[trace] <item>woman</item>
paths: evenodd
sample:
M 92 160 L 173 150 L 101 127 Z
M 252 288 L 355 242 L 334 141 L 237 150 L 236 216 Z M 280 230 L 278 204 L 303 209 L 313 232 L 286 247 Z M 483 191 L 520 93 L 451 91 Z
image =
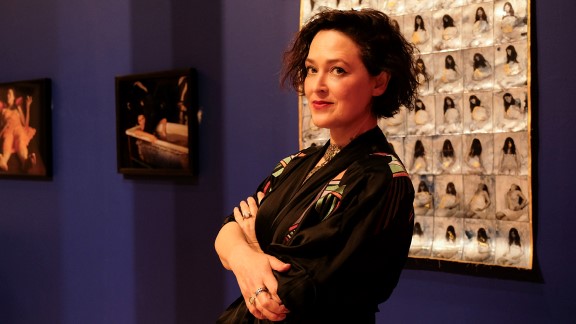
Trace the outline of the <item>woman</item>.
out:
M 454 99 L 447 95 L 444 99 L 443 112 L 444 110 L 444 122 L 447 126 L 457 124 L 460 120 L 460 113 L 456 106 L 454 102 Z
M 442 149 L 440 152 L 440 169 L 441 173 L 452 173 L 454 165 L 456 161 L 455 152 L 452 143 L 449 139 L 443 141 Z
M 500 164 L 499 168 L 500 174 L 514 175 L 518 175 L 520 167 L 520 162 L 519 157 L 516 151 L 516 146 L 513 139 L 510 137 L 506 137 L 502 150 Z
M 446 234 L 445 232 L 444 240 L 440 240 L 436 242 L 434 242 L 434 246 L 436 251 L 435 256 L 439 258 L 448 259 L 452 259 L 456 257 L 460 249 L 460 245 L 458 241 L 457 242 L 457 237 L 455 229 L 453 225 L 449 225 L 446 229 Z
M 415 45 L 419 45 L 424 43 L 428 41 L 429 38 L 422 16 L 418 15 L 416 15 L 414 25 L 414 30 L 412 34 L 411 40 Z
M 416 125 L 420 126 L 424 125 L 428 123 L 430 118 L 429 114 L 424 103 L 421 99 L 416 99 L 415 103 L 415 107 L 414 122 Z
M 524 116 L 524 112 L 522 111 L 521 102 L 515 98 L 513 96 L 511 93 L 505 93 L 503 96 L 504 114 L 504 118 L 511 120 L 521 120 Z
M 419 85 L 418 90 L 421 94 L 426 94 L 428 93 L 430 89 L 429 82 L 429 76 L 426 70 L 426 66 L 422 58 L 418 58 L 416 61 L 416 73 L 417 80 Z
M 438 50 L 444 50 L 459 47 L 460 43 L 459 41 L 460 37 L 459 31 L 455 24 L 454 20 L 451 15 L 445 14 L 442 18 L 442 24 L 441 37 L 435 47 Z
M 483 7 L 478 7 L 476 11 L 475 17 L 475 21 L 473 25 L 472 32 L 474 37 L 476 38 L 480 37 L 489 30 L 489 26 L 487 16 Z
M 426 151 L 424 145 L 421 140 L 416 140 L 414 147 L 412 166 L 411 171 L 415 173 L 423 173 L 427 171 L 428 170 L 428 166 L 426 158 Z
M 478 53 L 475 53 L 473 57 L 473 67 L 472 80 L 476 81 L 480 81 L 487 78 L 492 75 L 492 67 L 482 54 Z
M 504 72 L 506 76 L 513 76 L 518 75 L 521 71 L 522 73 L 522 67 L 521 67 L 517 57 L 518 57 L 517 51 L 513 45 L 510 45 L 506 47 L 506 62 L 504 65 Z
M 306 96 L 314 124 L 330 130 L 330 140 L 323 146 L 309 147 L 281 161 L 275 170 L 257 189 L 255 194 L 239 204 L 225 222 L 216 239 L 215 248 L 225 268 L 233 270 L 242 294 L 218 320 L 222 323 L 257 323 L 261 320 L 277 321 L 286 319 L 292 323 L 320 323 L 331 322 L 374 323 L 378 304 L 389 297 L 397 282 L 408 253 L 413 230 L 413 208 L 414 190 L 411 180 L 377 125 L 377 117 L 393 117 L 401 105 L 411 110 L 417 84 L 415 76 L 412 47 L 392 25 L 388 17 L 377 10 L 343 11 L 329 10 L 318 13 L 300 31 L 285 58 L 283 79 Z
M 481 101 L 476 95 L 471 95 L 469 98 L 470 107 L 471 115 L 471 119 L 475 122 L 484 122 L 490 117 L 486 108 L 482 106 Z
M 508 246 L 508 250 L 497 260 L 498 264 L 506 266 L 515 265 L 519 264 L 522 260 L 524 253 L 521 243 L 521 238 L 516 228 L 512 227 L 509 231 Z
M 453 182 L 449 182 L 446 187 L 445 194 L 440 197 L 440 200 L 436 214 L 436 216 L 441 217 L 450 217 L 455 216 L 458 212 L 460 204 L 460 199 Z
M 491 243 L 491 239 L 488 235 L 486 229 L 481 226 L 477 231 L 476 237 L 475 244 L 470 244 L 465 252 L 466 260 L 477 262 L 482 262 L 487 260 L 491 257 L 492 251 Z
M 468 166 L 470 173 L 485 173 L 485 169 L 483 164 L 482 153 L 482 145 L 479 139 L 475 138 L 472 141 L 468 155 L 466 159 L 466 162 Z
M 8 172 L 8 161 L 14 152 L 18 158 L 23 172 L 28 172 L 36 163 L 36 157 L 35 153 L 29 153 L 28 144 L 36 133 L 36 129 L 29 126 L 30 122 L 30 109 L 33 100 L 31 96 L 26 96 L 25 100 L 21 97 L 16 98 L 16 94 L 14 88 L 8 88 L 6 95 L 6 107 L 1 108 L 0 129 L 0 139 L 2 151 L 0 155 L 0 171 Z
M 444 68 L 441 75 L 440 80 L 441 82 L 446 83 L 451 83 L 459 79 L 460 78 L 460 74 L 457 69 L 456 63 L 452 55 L 446 55 L 445 60 Z
M 432 195 L 429 190 L 428 186 L 425 181 L 420 181 L 417 191 L 415 195 L 414 204 L 414 210 L 416 215 L 430 215 L 433 210 L 433 202 Z
M 486 213 L 491 204 L 490 194 L 487 185 L 483 183 L 479 183 L 475 192 L 468 204 L 468 208 L 467 217 L 474 218 L 486 218 Z
M 528 206 L 529 202 L 522 192 L 521 188 L 516 184 L 512 184 L 505 197 L 505 204 L 506 208 L 496 213 L 496 217 L 498 220 L 515 221 L 528 221 Z

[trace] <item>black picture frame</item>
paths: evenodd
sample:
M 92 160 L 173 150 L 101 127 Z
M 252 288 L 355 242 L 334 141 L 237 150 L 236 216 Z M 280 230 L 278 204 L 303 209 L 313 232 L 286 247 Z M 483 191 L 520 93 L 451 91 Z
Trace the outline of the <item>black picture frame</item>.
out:
M 127 176 L 193 177 L 197 175 L 198 119 L 198 92 L 196 70 L 192 68 L 119 76 L 115 77 L 117 127 L 117 150 L 118 172 Z
M 51 80 L 47 78 L 0 83 L 0 178 L 13 178 L 37 180 L 46 180 L 52 178 L 52 124 L 51 115 L 52 105 Z

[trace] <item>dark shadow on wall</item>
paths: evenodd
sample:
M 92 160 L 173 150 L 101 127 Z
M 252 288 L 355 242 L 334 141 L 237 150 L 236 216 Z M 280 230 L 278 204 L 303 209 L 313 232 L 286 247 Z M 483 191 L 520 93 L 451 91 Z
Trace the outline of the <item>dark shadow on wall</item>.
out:
M 194 182 L 183 182 L 164 179 L 134 179 L 134 251 L 136 318 L 138 323 L 213 323 L 224 307 L 224 291 L 223 274 L 213 247 L 214 239 L 223 218 L 222 203 L 222 138 L 221 131 L 222 84 L 221 1 L 157 0 L 132 0 L 133 73 L 141 73 L 189 67 L 197 68 L 199 89 L 199 105 L 204 112 L 199 131 L 199 176 Z

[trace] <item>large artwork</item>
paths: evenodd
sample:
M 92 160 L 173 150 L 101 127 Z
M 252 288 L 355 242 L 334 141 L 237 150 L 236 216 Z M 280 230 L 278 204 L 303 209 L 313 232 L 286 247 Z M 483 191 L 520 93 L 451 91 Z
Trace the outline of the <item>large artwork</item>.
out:
M 402 33 L 417 47 L 416 60 L 420 84 L 414 111 L 403 110 L 393 118 L 379 120 L 379 124 L 411 174 L 416 193 L 414 204 L 416 218 L 410 255 L 412 259 L 462 263 L 532 270 L 533 265 L 531 135 L 529 0 L 503 1 L 453 0 L 339 0 L 303 0 L 301 7 L 301 24 L 323 7 L 349 9 L 373 8 L 388 14 L 397 24 Z M 317 128 L 312 124 L 306 99 L 300 98 L 300 146 L 322 145 L 329 137 L 327 130 Z

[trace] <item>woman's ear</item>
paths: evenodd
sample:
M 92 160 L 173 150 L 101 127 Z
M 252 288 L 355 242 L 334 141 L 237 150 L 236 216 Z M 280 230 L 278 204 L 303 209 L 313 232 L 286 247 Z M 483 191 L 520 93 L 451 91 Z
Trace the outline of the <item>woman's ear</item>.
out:
M 387 88 L 388 83 L 390 79 L 390 75 L 388 72 L 382 71 L 380 74 L 375 77 L 375 82 L 372 94 L 372 96 L 376 97 L 382 95 L 385 91 Z

